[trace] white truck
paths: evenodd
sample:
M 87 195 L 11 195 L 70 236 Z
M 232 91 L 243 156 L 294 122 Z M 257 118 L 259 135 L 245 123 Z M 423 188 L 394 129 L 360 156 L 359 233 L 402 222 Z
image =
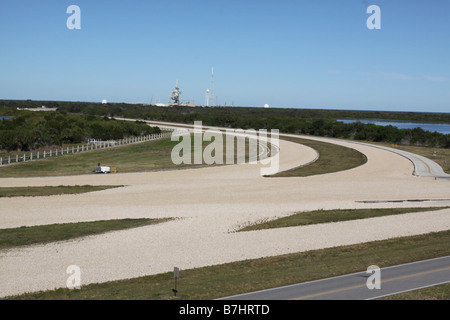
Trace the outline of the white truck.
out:
M 97 173 L 102 173 L 106 174 L 111 173 L 111 168 L 106 166 L 101 166 L 99 162 L 98 165 L 95 171 Z

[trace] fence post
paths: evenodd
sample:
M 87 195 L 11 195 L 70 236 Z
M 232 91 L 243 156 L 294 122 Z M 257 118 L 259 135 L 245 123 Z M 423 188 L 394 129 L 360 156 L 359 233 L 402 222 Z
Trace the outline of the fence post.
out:
M 8 156 L 8 164 L 12 163 L 11 162 L 11 158 L 12 157 Z
M 17 154 L 16 156 L 16 163 L 20 162 L 19 161 L 19 158 Z
M 40 152 L 37 152 L 37 158 L 39 161 L 40 156 Z
M 3 166 L 3 159 L 4 158 L 0 157 L 0 166 Z
M 30 161 L 34 160 L 33 159 L 33 154 L 31 151 L 30 156 Z

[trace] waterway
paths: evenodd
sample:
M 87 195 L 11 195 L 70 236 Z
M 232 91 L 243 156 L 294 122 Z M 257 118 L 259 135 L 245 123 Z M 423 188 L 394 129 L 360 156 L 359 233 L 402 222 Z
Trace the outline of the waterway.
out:
M 395 121 L 375 119 L 359 119 L 355 120 L 337 120 L 345 123 L 349 123 L 360 122 L 366 124 L 373 124 L 383 126 L 387 126 L 391 125 L 400 129 L 408 129 L 421 128 L 426 131 L 434 132 L 438 132 L 444 134 L 450 134 L 450 124 L 434 123 L 424 123 L 405 121 Z

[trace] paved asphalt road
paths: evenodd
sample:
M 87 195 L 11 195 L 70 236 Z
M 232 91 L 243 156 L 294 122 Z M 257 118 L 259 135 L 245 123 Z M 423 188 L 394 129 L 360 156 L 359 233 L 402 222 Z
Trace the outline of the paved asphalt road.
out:
M 369 289 L 366 283 L 374 284 L 375 273 L 362 272 L 331 278 L 266 290 L 223 298 L 218 300 L 368 300 L 403 292 L 450 282 L 450 256 L 383 268 L 379 270 L 380 289 Z

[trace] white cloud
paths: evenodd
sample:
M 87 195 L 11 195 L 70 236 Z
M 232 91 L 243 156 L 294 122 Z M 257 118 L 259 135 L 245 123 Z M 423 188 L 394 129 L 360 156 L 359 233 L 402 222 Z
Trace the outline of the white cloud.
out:
M 425 78 L 425 79 L 429 81 L 436 82 L 445 82 L 450 80 L 448 77 L 440 76 L 432 76 L 428 75 L 423 77 Z

